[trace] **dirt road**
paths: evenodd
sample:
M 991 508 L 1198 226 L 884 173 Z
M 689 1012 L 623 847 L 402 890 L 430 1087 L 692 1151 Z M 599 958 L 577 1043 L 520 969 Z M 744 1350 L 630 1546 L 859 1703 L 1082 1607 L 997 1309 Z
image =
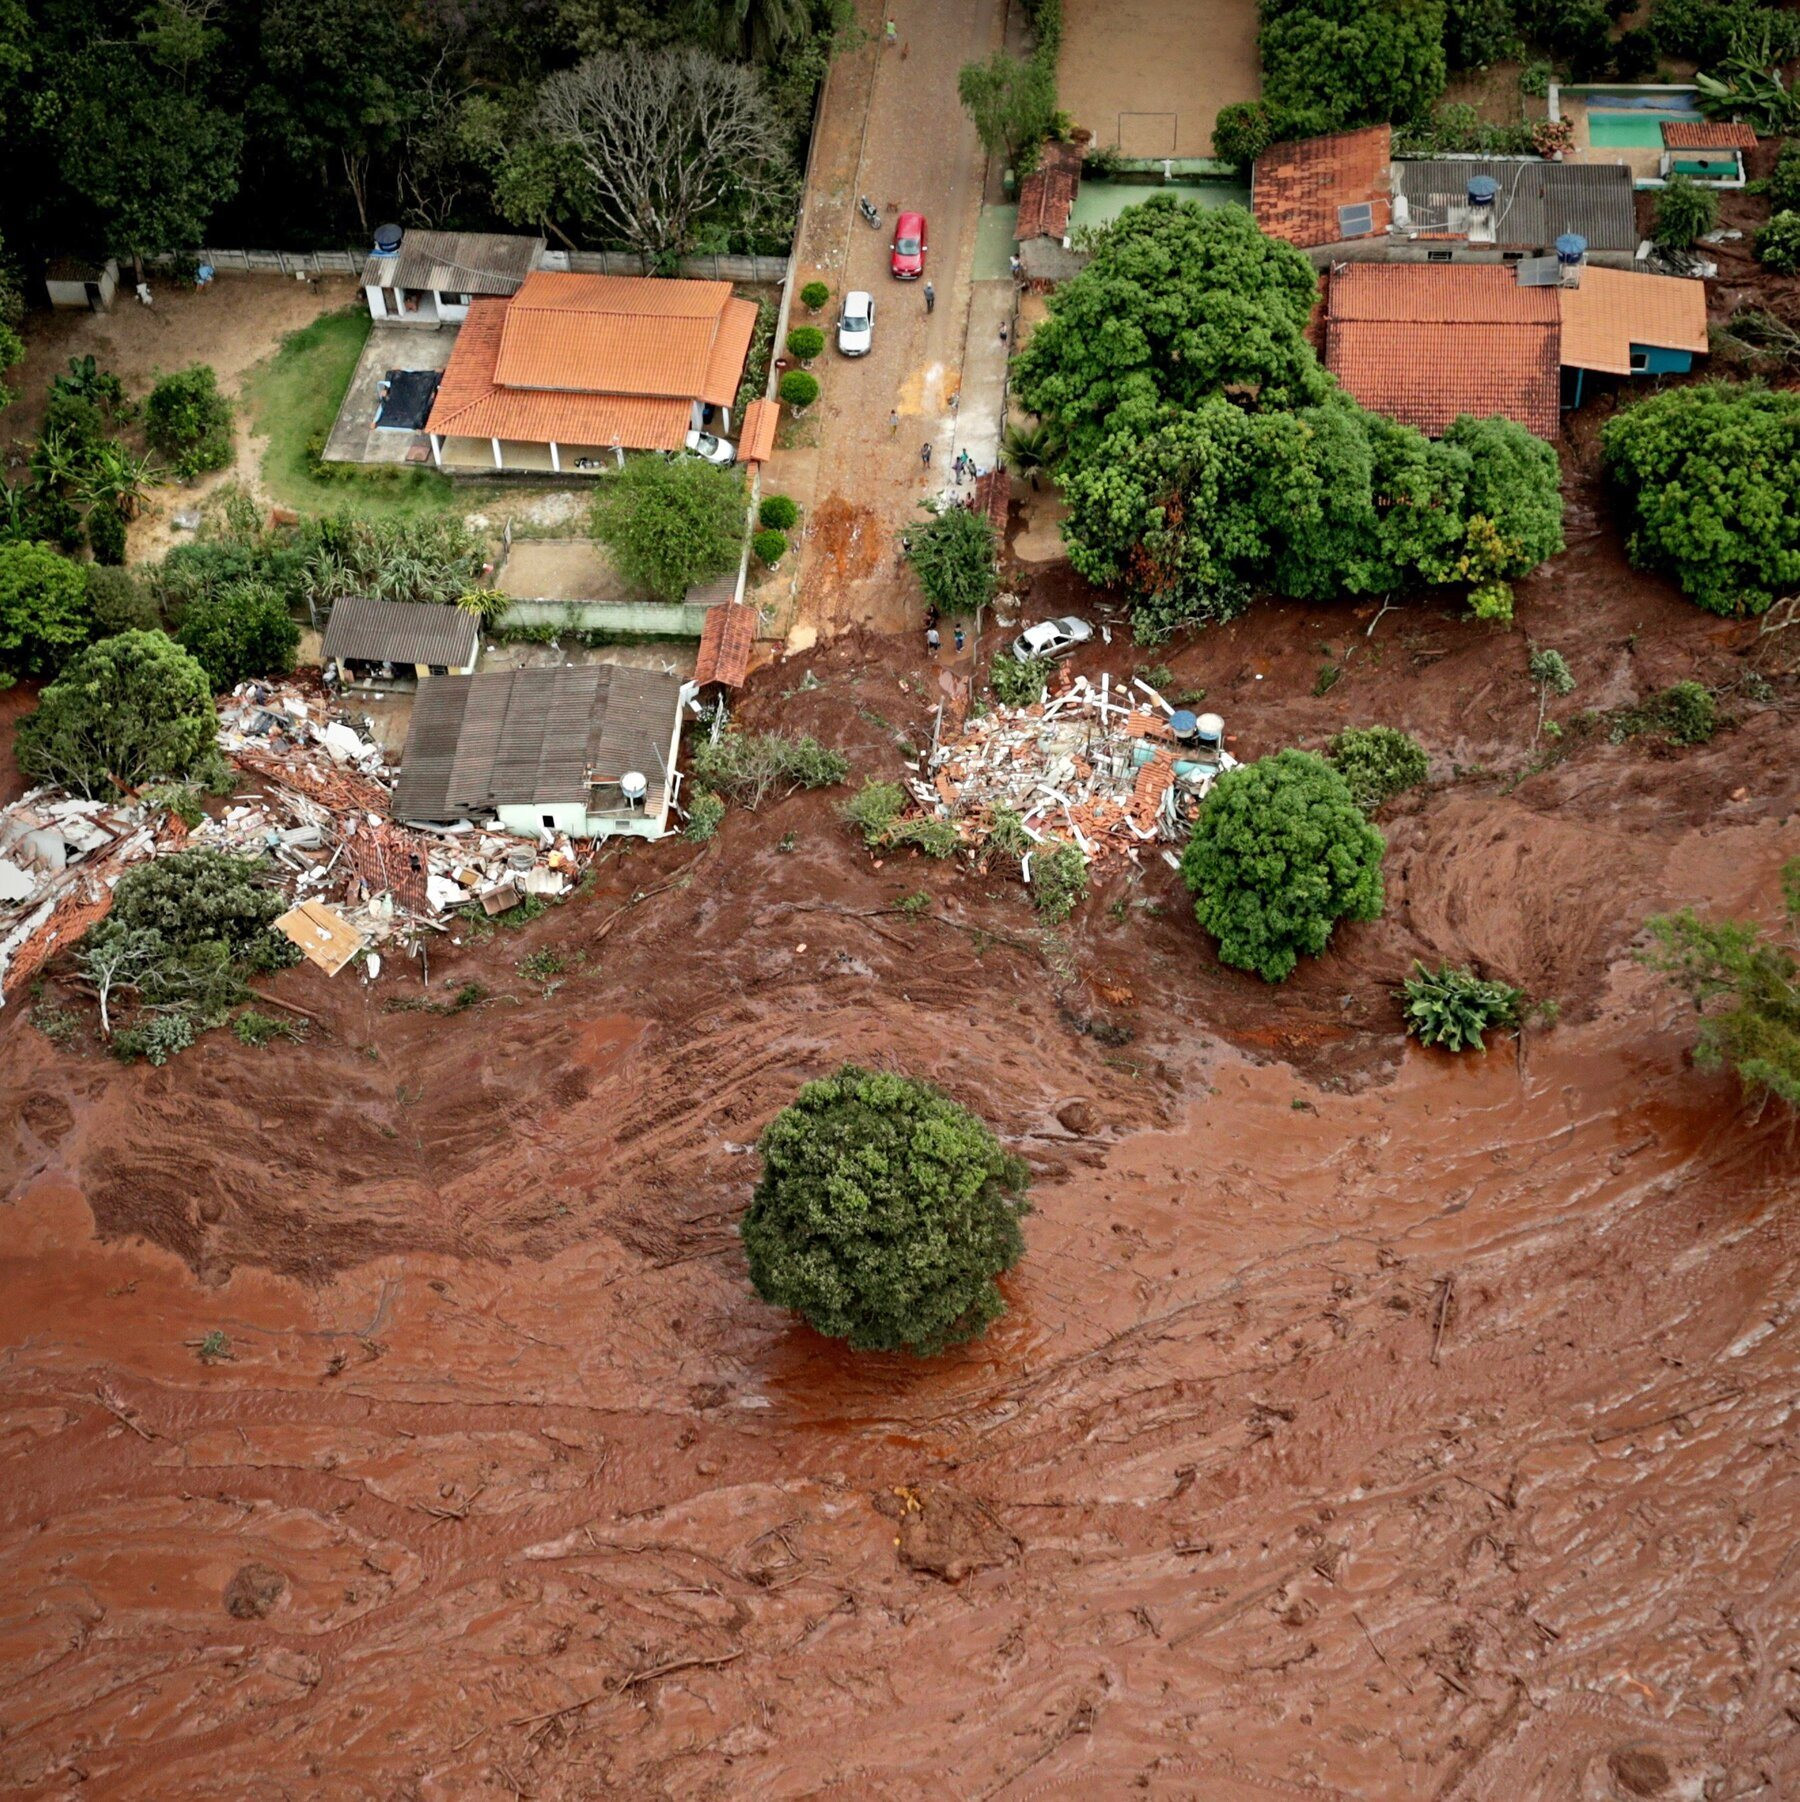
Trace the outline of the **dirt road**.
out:
M 810 485 L 812 495 L 790 643 L 800 648 L 862 622 L 892 631 L 916 623 L 917 588 L 897 570 L 897 535 L 919 519 L 918 501 L 942 489 L 954 431 L 985 157 L 955 91 L 958 69 L 1000 47 L 1003 9 L 997 0 L 895 0 L 886 9 L 864 0 L 857 12 L 871 43 L 833 70 L 798 252 L 800 282 L 818 276 L 833 287 L 833 303 L 820 322 L 830 326 L 843 292 L 860 288 L 875 296 L 876 327 L 871 355 L 852 363 L 829 348 L 818 367 L 823 390 L 817 413 L 816 446 L 777 461 L 766 479 L 770 487 Z M 899 210 L 923 211 L 929 223 L 927 271 L 937 302 L 928 315 L 921 282 L 896 282 L 889 273 L 890 242 Z M 881 228 L 867 226 L 855 208 L 863 194 L 880 210 Z M 897 42 L 885 46 L 882 21 L 895 19 Z M 933 446 L 933 466 L 921 464 L 925 444 Z
M 311 1044 L 251 1050 L 220 1034 L 161 1071 L 54 1047 L 13 1007 L 0 1014 L 0 1281 L 9 1306 L 0 1389 L 0 1789 L 128 1797 L 1070 1797 L 1607 1799 L 1794 1794 L 1800 1494 L 1794 1479 L 1794 1137 L 1687 1062 L 1693 1022 L 1630 956 L 1644 914 L 1678 904 L 1769 917 L 1799 808 L 1789 683 L 1700 748 L 1579 737 L 1535 774 L 1529 644 L 1562 648 L 1582 685 L 1562 708 L 1613 707 L 1687 674 L 1724 687 L 1744 673 L 1754 629 L 1709 618 L 1626 568 L 1591 479 L 1572 483 L 1569 556 L 1521 590 L 1519 631 L 1492 632 L 1413 601 L 1386 615 L 1270 604 L 1172 657 L 1171 685 L 1206 691 L 1248 753 L 1378 719 L 1409 725 L 1432 752 L 1434 784 L 1386 812 L 1388 909 L 1276 990 L 1215 964 L 1172 872 L 1110 880 L 1060 935 L 1039 934 L 1013 880 L 855 850 L 823 794 L 731 816 L 710 848 L 671 843 L 608 859 L 595 890 L 516 935 L 433 953 L 437 1005 L 470 980 L 492 991 L 472 1012 L 425 1014 L 413 970 L 372 988 L 295 969 L 276 990 L 325 1017 Z M 799 1082 L 848 1056 L 921 1071 L 985 1113 L 1034 1166 L 1036 1210 L 1005 1318 L 981 1344 L 931 1364 L 848 1356 L 755 1301 L 735 1238 L 758 1130 Z M 754 681 L 741 713 L 842 744 L 859 772 L 890 774 L 935 704 L 894 641 L 855 633 Z M 1404 1048 L 1390 991 L 1413 957 L 1471 959 L 1562 1004 L 1561 1024 L 1464 1062 Z M 1325 649 L 1344 674 L 1314 694 Z

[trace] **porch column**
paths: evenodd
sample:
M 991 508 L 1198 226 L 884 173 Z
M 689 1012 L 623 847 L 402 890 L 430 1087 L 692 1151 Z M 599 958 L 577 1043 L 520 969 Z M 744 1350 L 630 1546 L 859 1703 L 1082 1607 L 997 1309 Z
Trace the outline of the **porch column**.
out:
M 503 469 L 503 463 L 501 445 L 501 441 L 497 436 L 490 439 L 494 464 L 496 470 Z
M 731 430 L 731 419 L 729 405 L 721 408 L 722 425 L 721 435 L 729 437 Z
M 556 441 L 552 440 L 548 443 L 553 472 L 560 473 L 559 447 Z
M 611 448 L 616 460 L 616 464 L 619 469 L 623 469 L 625 462 L 623 447 L 619 439 L 615 438 L 611 444 Z
M 437 434 L 428 434 L 432 451 L 434 465 L 441 470 L 441 462 L 442 436 Z

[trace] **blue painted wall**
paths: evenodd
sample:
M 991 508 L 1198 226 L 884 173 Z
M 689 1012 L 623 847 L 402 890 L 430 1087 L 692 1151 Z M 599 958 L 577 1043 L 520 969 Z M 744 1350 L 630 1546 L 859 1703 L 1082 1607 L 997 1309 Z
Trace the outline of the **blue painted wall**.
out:
M 1646 368 L 1633 373 L 1653 374 L 1690 372 L 1692 366 L 1693 352 L 1634 344 L 1630 347 L 1634 357 L 1641 353 L 1647 358 Z

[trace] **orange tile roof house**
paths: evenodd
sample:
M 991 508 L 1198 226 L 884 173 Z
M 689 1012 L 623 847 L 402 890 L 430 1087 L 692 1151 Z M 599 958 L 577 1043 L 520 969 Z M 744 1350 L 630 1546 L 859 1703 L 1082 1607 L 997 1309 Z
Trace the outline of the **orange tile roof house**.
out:
M 1332 272 L 1326 304 L 1326 365 L 1359 404 L 1439 437 L 1460 414 L 1505 416 L 1550 440 L 1558 433 L 1560 391 L 1558 289 L 1520 286 L 1511 267 L 1483 264 L 1447 265 L 1352 263 Z
M 435 462 L 444 469 L 598 472 L 608 453 L 622 460 L 624 450 L 680 450 L 688 431 L 702 426 L 708 407 L 720 409 L 725 432 L 757 318 L 756 303 L 733 297 L 729 283 L 534 271 L 510 298 L 473 298 L 426 423 Z
M 1386 233 L 1391 219 L 1390 193 L 1391 127 L 1383 125 L 1274 145 L 1255 161 L 1252 173 L 1252 210 L 1262 231 L 1312 253 Z

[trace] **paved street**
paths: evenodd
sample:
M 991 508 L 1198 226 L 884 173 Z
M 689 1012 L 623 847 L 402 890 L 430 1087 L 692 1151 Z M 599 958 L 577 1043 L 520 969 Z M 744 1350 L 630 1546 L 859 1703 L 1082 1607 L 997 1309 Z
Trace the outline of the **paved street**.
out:
M 1000 0 L 894 0 L 886 13 L 874 0 L 860 0 L 858 15 L 871 41 L 833 67 L 798 247 L 801 283 L 817 276 L 831 285 L 834 299 L 818 322 L 830 328 L 843 291 L 870 290 L 877 304 L 874 349 L 866 359 L 850 363 L 829 348 L 816 365 L 823 397 L 796 435 L 814 440 L 779 455 L 764 477 L 764 490 L 784 490 L 809 507 L 788 641 L 797 648 L 861 622 L 898 630 L 918 623 L 917 587 L 898 567 L 898 534 L 922 517 L 917 503 L 949 486 L 951 461 L 960 442 L 988 467 L 997 437 L 1003 360 L 997 322 L 1010 306 L 1010 283 L 974 280 L 986 158 L 956 95 L 957 70 L 1000 46 L 1003 12 Z M 895 282 L 887 270 L 894 219 L 901 209 L 923 210 L 929 220 L 927 273 L 936 293 L 936 310 L 927 316 L 921 283 Z M 859 192 L 879 208 L 883 225 L 874 230 L 856 213 Z M 1006 267 L 991 228 L 983 241 L 984 263 Z M 886 47 L 882 22 L 892 13 L 898 42 Z M 974 312 L 974 366 L 964 352 Z M 933 447 L 929 471 L 920 456 L 926 442 Z

